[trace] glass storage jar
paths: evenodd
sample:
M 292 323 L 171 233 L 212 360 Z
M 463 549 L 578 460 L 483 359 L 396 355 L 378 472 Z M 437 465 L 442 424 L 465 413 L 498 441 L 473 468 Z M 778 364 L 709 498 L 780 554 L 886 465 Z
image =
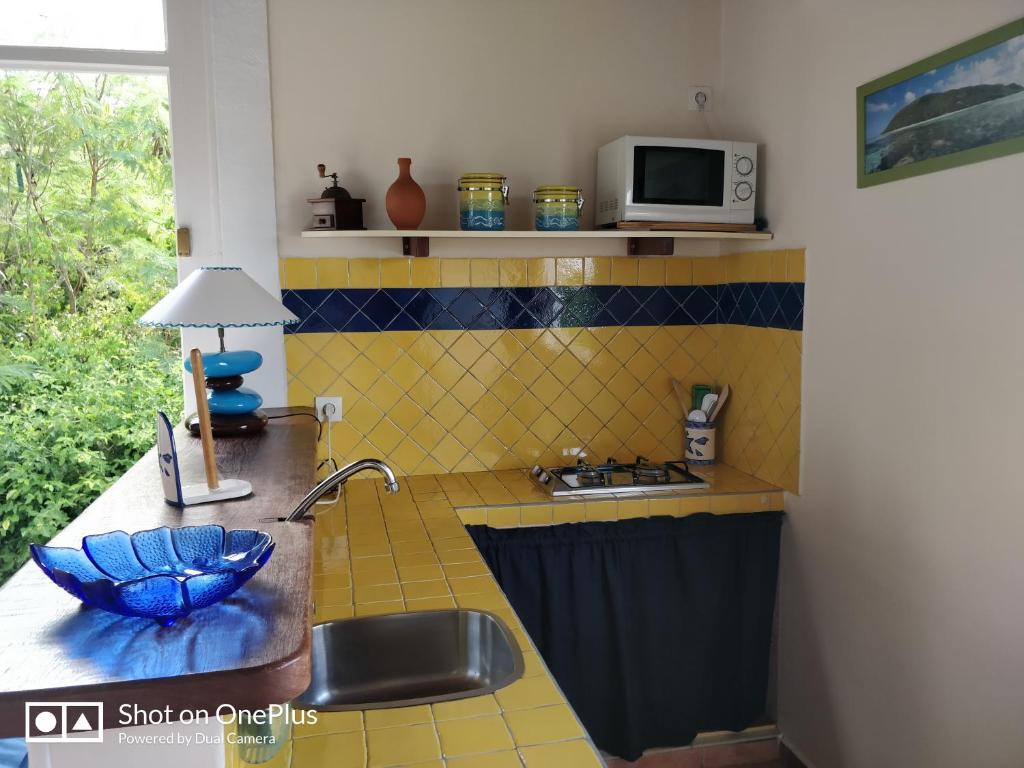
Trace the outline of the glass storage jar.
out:
M 580 217 L 584 201 L 581 189 L 574 186 L 541 186 L 536 189 L 533 196 L 534 210 L 534 226 L 536 231 L 577 231 L 580 227 Z
M 468 231 L 499 231 L 505 229 L 505 209 L 508 203 L 508 194 L 509 190 L 506 177 L 498 173 L 469 173 L 460 177 L 458 185 L 460 222 L 460 229 Z

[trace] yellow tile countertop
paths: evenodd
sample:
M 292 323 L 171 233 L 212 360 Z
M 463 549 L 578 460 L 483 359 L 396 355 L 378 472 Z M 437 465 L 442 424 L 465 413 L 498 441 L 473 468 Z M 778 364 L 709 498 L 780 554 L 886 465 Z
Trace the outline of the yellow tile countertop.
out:
M 782 510 L 784 493 L 781 488 L 722 464 L 705 467 L 689 466 L 690 471 L 706 480 L 710 488 L 640 494 L 631 494 L 627 497 L 599 494 L 554 499 L 530 479 L 527 471 L 521 469 L 433 476 L 448 501 L 463 524 L 486 524 L 496 528 L 583 522 L 608 521 L 664 515 L 683 516 L 701 512 L 719 514 Z
M 290 741 L 267 766 L 274 768 L 385 768 L 389 766 L 448 766 L 455 768 L 587 768 L 604 764 L 478 552 L 463 525 L 477 523 L 507 527 L 709 512 L 719 514 L 783 509 L 783 493 L 778 488 L 722 465 L 698 471 L 712 484 L 710 488 L 671 494 L 556 501 L 533 485 L 525 470 L 403 477 L 399 494 L 385 495 L 381 480 L 353 480 L 335 503 L 316 507 L 313 590 L 317 622 L 360 616 L 456 607 L 486 610 L 498 615 L 508 624 L 521 647 L 526 664 L 525 677 L 493 694 L 437 704 L 359 712 L 319 712 L 317 725 L 295 725 Z M 236 756 L 230 756 L 228 766 L 244 766 Z

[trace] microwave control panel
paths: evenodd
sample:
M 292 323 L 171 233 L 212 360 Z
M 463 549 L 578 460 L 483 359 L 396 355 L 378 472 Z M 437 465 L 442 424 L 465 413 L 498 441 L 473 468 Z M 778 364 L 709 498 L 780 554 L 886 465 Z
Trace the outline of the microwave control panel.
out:
M 754 208 L 755 195 L 756 165 L 756 144 L 738 142 L 733 144 L 733 156 L 731 185 L 732 189 L 732 208 L 737 209 Z

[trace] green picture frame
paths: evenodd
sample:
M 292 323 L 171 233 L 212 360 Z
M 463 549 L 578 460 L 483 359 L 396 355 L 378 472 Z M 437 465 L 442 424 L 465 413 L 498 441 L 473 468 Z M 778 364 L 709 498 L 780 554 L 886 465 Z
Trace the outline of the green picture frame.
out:
M 958 122 L 981 121 L 980 112 L 972 116 L 969 108 L 952 108 L 951 88 L 937 92 L 933 86 L 968 82 L 967 87 L 957 86 L 959 100 L 973 88 L 1003 88 L 1006 93 L 1014 86 L 1001 81 L 971 84 L 964 75 L 971 73 L 982 52 L 998 58 L 1001 50 L 1011 51 L 1019 43 L 1024 44 L 1024 22 L 1023 18 L 971 39 L 862 85 L 856 90 L 857 138 L 857 187 L 864 188 L 1024 151 L 1024 133 L 1000 139 L 996 128 L 989 133 L 997 140 L 961 149 L 950 149 L 959 142 L 974 143 L 979 132 L 962 130 L 957 136 Z M 1017 124 L 1017 109 L 1024 109 L 1024 91 L 997 98 L 989 92 L 987 101 L 971 103 L 989 113 L 998 109 L 1008 123 Z M 927 118 L 915 123 L 908 109 L 916 99 L 918 103 L 916 115 Z M 902 90 L 905 99 L 897 101 L 892 97 Z M 1004 115 L 1007 109 L 1013 110 L 1013 119 Z M 992 72 L 991 66 L 976 70 Z M 978 90 L 972 98 L 983 98 Z M 941 109 L 949 110 L 929 118 Z M 990 66 L 995 59 L 983 61 Z

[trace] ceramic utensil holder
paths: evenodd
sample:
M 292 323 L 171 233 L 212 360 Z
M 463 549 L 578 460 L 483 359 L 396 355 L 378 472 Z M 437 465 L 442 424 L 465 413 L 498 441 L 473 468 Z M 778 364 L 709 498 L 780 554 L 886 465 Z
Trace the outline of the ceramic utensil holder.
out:
M 684 458 L 687 463 L 695 465 L 710 465 L 715 463 L 716 447 L 716 423 L 696 422 L 686 420 L 684 424 Z

